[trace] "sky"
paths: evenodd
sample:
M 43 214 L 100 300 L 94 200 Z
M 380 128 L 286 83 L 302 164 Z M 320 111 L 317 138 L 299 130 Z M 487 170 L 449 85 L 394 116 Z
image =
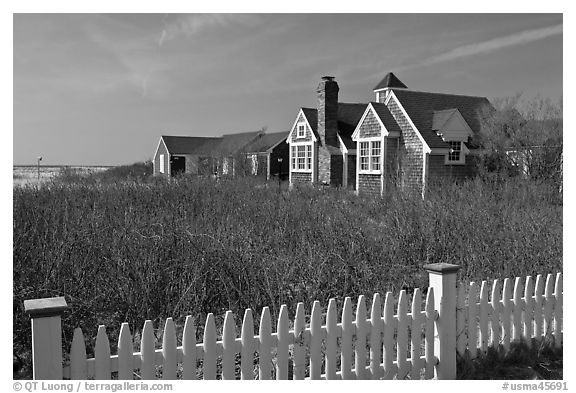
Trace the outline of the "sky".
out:
M 563 92 L 563 14 L 145 14 L 17 14 L 13 15 L 13 165 L 31 165 L 41 155 L 43 165 L 121 165 L 151 159 L 161 135 L 218 136 L 224 134 L 259 130 L 265 127 L 268 132 L 286 131 L 292 126 L 300 107 L 316 107 L 316 88 L 322 75 L 333 75 L 340 85 L 340 102 L 366 102 L 374 100 L 373 87 L 391 70 L 411 89 L 482 96 L 492 99 L 523 93 L 525 97 L 540 96 L 558 100 Z

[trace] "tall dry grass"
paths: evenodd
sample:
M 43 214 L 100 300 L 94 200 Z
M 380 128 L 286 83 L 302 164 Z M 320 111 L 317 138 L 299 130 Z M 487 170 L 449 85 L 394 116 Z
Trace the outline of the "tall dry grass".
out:
M 245 308 L 252 308 L 257 316 L 263 306 L 270 306 L 273 315 L 277 315 L 281 304 L 287 304 L 293 314 L 297 302 L 327 301 L 330 297 L 340 298 L 428 285 L 422 264 L 442 262 L 461 264 L 460 279 L 464 281 L 530 275 L 562 270 L 562 204 L 555 192 L 544 185 L 514 180 L 495 182 L 477 180 L 458 185 L 446 184 L 439 190 L 430 190 L 426 199 L 393 192 L 384 199 L 362 198 L 346 191 L 305 187 L 288 191 L 274 183 L 266 183 L 250 178 L 218 181 L 184 177 L 168 182 L 157 179 L 144 183 L 135 181 L 105 182 L 88 179 L 71 182 L 53 182 L 39 186 L 15 188 L 13 196 L 14 309 L 14 351 L 25 357 L 30 356 L 30 324 L 23 312 L 23 300 L 51 296 L 65 296 L 71 308 L 64 318 L 65 342 L 71 343 L 73 327 L 81 326 L 87 337 L 94 337 L 99 323 L 117 329 L 125 320 L 135 329 L 140 329 L 145 319 L 176 318 L 191 314 L 201 322 L 210 311 L 221 317 L 228 308 L 241 316 Z

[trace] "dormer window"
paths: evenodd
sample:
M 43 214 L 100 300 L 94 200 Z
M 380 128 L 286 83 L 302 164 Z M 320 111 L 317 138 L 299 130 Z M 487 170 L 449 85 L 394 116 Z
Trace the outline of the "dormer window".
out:
M 448 143 L 450 148 L 449 152 L 446 157 L 446 164 L 463 164 L 464 162 L 463 142 L 459 141 L 449 141 Z
M 306 135 L 306 127 L 305 122 L 302 122 L 297 124 L 297 138 L 304 138 Z

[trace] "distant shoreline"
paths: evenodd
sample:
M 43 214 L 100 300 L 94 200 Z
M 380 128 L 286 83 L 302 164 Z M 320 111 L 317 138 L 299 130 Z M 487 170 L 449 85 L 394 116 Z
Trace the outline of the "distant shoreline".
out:
M 118 165 L 39 165 L 41 169 L 42 168 L 62 168 L 66 167 L 75 168 L 113 168 L 117 166 Z M 14 168 L 36 168 L 39 166 L 36 164 L 33 164 L 29 165 L 13 165 Z

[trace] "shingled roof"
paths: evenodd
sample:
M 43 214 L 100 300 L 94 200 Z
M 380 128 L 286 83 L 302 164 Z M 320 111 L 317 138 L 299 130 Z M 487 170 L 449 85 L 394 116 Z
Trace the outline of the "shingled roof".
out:
M 280 143 L 286 140 L 289 133 L 288 131 L 273 133 L 263 134 L 258 138 L 253 141 L 244 148 L 244 151 L 248 153 L 253 153 L 266 152 Z
M 215 150 L 220 142 L 221 138 L 213 137 L 200 137 L 178 136 L 171 136 L 163 135 L 162 137 L 167 149 L 170 154 L 212 154 Z
M 396 132 L 401 133 L 401 130 L 399 126 L 386 105 L 382 103 L 371 102 L 372 107 L 373 107 L 381 121 L 382 121 L 388 132 Z
M 391 72 L 389 72 L 378 84 L 373 90 L 378 90 L 388 88 L 407 88 L 407 86 L 402 82 Z
M 228 134 L 221 137 L 201 137 L 173 136 L 163 135 L 162 138 L 170 154 L 183 154 L 206 155 L 215 156 L 213 155 L 226 156 L 233 155 L 241 152 L 245 152 L 246 147 L 254 141 L 261 135 L 263 135 L 262 131 L 251 132 L 235 134 Z
M 311 127 L 313 132 L 317 137 L 317 124 L 318 122 L 317 109 L 313 108 L 303 108 L 305 107 L 301 108 L 303 112 Z
M 258 137 L 264 133 L 261 131 L 253 131 L 255 132 L 250 132 L 234 134 L 229 134 L 223 135 L 217 149 L 218 153 L 224 155 L 233 155 L 241 152 L 245 152 L 246 146 L 253 142 Z
M 434 112 L 450 109 L 458 109 L 461 114 L 474 133 L 480 132 L 480 114 L 483 109 L 491 106 L 487 98 L 483 97 L 424 92 L 415 91 L 400 89 L 392 89 L 398 99 L 412 121 L 430 148 L 447 148 L 448 146 L 442 139 L 433 129 L 433 124 Z

